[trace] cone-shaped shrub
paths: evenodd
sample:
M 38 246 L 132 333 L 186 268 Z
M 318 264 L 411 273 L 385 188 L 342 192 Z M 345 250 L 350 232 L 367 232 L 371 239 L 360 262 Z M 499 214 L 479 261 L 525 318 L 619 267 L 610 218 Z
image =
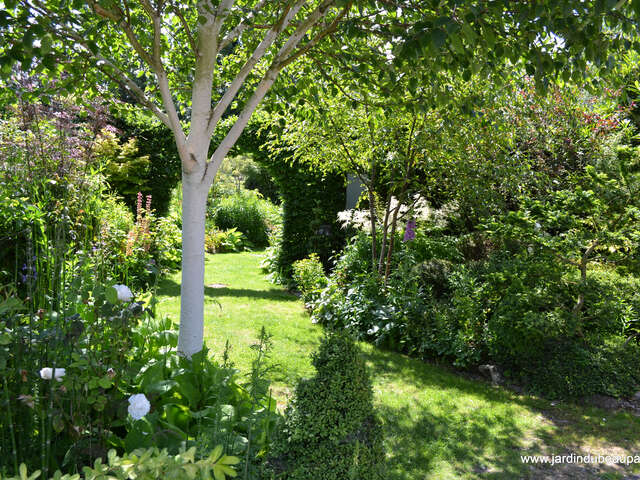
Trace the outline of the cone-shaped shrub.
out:
M 285 412 L 285 417 L 275 438 L 271 457 L 267 463 L 267 478 L 295 480 L 374 480 L 383 478 L 384 454 L 382 444 L 382 433 L 373 411 L 373 392 L 365 363 L 358 348 L 348 335 L 334 333 L 325 338 L 312 360 L 317 372 L 315 377 L 301 381 L 296 388 L 294 399 Z

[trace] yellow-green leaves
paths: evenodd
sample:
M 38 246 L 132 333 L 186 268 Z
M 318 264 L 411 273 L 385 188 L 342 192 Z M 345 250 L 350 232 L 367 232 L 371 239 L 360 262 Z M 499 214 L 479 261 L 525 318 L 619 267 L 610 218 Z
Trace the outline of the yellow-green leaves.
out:
M 222 480 L 238 476 L 233 466 L 240 462 L 239 457 L 224 455 L 222 446 L 217 445 L 208 457 L 198 460 L 195 446 L 176 455 L 169 455 L 167 451 L 156 448 L 140 449 L 120 457 L 115 450 L 110 450 L 107 455 L 107 463 L 102 463 L 101 459 L 96 460 L 93 467 L 85 466 L 83 470 L 83 480 L 154 480 L 162 478 L 168 480 L 181 480 L 187 478 L 191 480 Z M 29 476 L 26 464 L 21 464 L 17 476 L 11 477 L 4 477 L 0 476 L 0 480 L 35 480 L 41 478 L 41 471 L 37 470 Z M 63 474 L 58 470 L 49 480 L 80 480 L 81 476 L 77 474 L 73 475 Z

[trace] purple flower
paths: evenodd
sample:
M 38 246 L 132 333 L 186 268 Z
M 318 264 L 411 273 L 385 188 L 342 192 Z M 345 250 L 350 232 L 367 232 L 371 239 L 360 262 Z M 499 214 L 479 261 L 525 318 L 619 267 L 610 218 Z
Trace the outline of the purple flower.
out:
M 404 235 L 403 241 L 406 242 L 413 240 L 414 240 L 416 235 L 415 231 L 416 225 L 416 221 L 412 219 L 410 219 L 407 223 Z

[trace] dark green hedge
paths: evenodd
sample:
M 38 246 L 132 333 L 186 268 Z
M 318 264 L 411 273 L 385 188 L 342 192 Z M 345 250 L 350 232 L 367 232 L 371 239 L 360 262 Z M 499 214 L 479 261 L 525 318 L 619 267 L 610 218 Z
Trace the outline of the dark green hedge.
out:
M 284 162 L 274 162 L 267 166 L 279 188 L 283 203 L 283 230 L 278 263 L 281 273 L 287 278 L 291 276 L 291 265 L 296 261 L 305 258 L 312 253 L 316 253 L 325 267 L 328 268 L 330 257 L 344 246 L 344 234 L 337 223 L 337 213 L 345 208 L 345 197 L 344 177 L 337 175 L 325 178 L 320 177 L 298 165 L 292 166 Z
M 123 143 L 134 137 L 137 141 L 139 156 L 149 156 L 149 167 L 146 191 L 141 192 L 146 195 L 151 194 L 153 198 L 152 206 L 155 210 L 157 215 L 164 216 L 167 212 L 172 190 L 181 179 L 181 164 L 172 132 L 165 126 L 149 118 L 143 117 L 114 118 L 114 126 L 121 131 L 118 139 Z M 123 193 L 117 184 L 112 186 L 118 194 L 122 196 L 129 207 L 134 209 L 136 202 L 136 194 Z
M 293 163 L 289 157 L 282 155 L 276 156 L 268 152 L 265 146 L 269 138 L 270 125 L 262 125 L 260 117 L 256 117 L 244 132 L 237 146 L 239 152 L 251 155 L 256 162 L 264 167 L 271 176 L 278 189 L 283 206 L 283 228 L 281 245 L 277 261 L 279 273 L 285 278 L 291 278 L 291 264 L 306 257 L 315 252 L 328 270 L 330 258 L 344 247 L 345 235 L 337 221 L 337 213 L 345 209 L 346 195 L 346 177 L 342 174 L 323 175 L 299 163 Z

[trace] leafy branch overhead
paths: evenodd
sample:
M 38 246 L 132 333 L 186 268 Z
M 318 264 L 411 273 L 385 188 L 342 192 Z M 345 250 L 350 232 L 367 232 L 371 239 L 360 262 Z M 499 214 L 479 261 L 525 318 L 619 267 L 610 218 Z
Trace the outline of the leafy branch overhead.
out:
M 33 56 L 42 59 L 38 66 L 57 73 L 57 83 L 76 85 L 78 81 L 102 93 L 110 82 L 125 87 L 137 102 L 150 110 L 173 131 L 186 169 L 195 168 L 194 162 L 204 164 L 202 157 L 209 140 L 219 121 L 240 94 L 247 104 L 220 147 L 227 150 L 240 134 L 248 117 L 274 81 L 279 71 L 333 32 L 351 7 L 352 2 L 322 1 L 237 2 L 226 0 L 218 3 L 161 1 L 119 2 L 49 2 L 27 1 L 7 2 L 8 9 L 1 16 L 0 23 L 9 41 L 2 54 L 3 73 L 10 74 L 13 63 L 20 62 L 23 70 L 31 67 Z M 190 131 L 185 130 L 183 120 L 190 119 Z

